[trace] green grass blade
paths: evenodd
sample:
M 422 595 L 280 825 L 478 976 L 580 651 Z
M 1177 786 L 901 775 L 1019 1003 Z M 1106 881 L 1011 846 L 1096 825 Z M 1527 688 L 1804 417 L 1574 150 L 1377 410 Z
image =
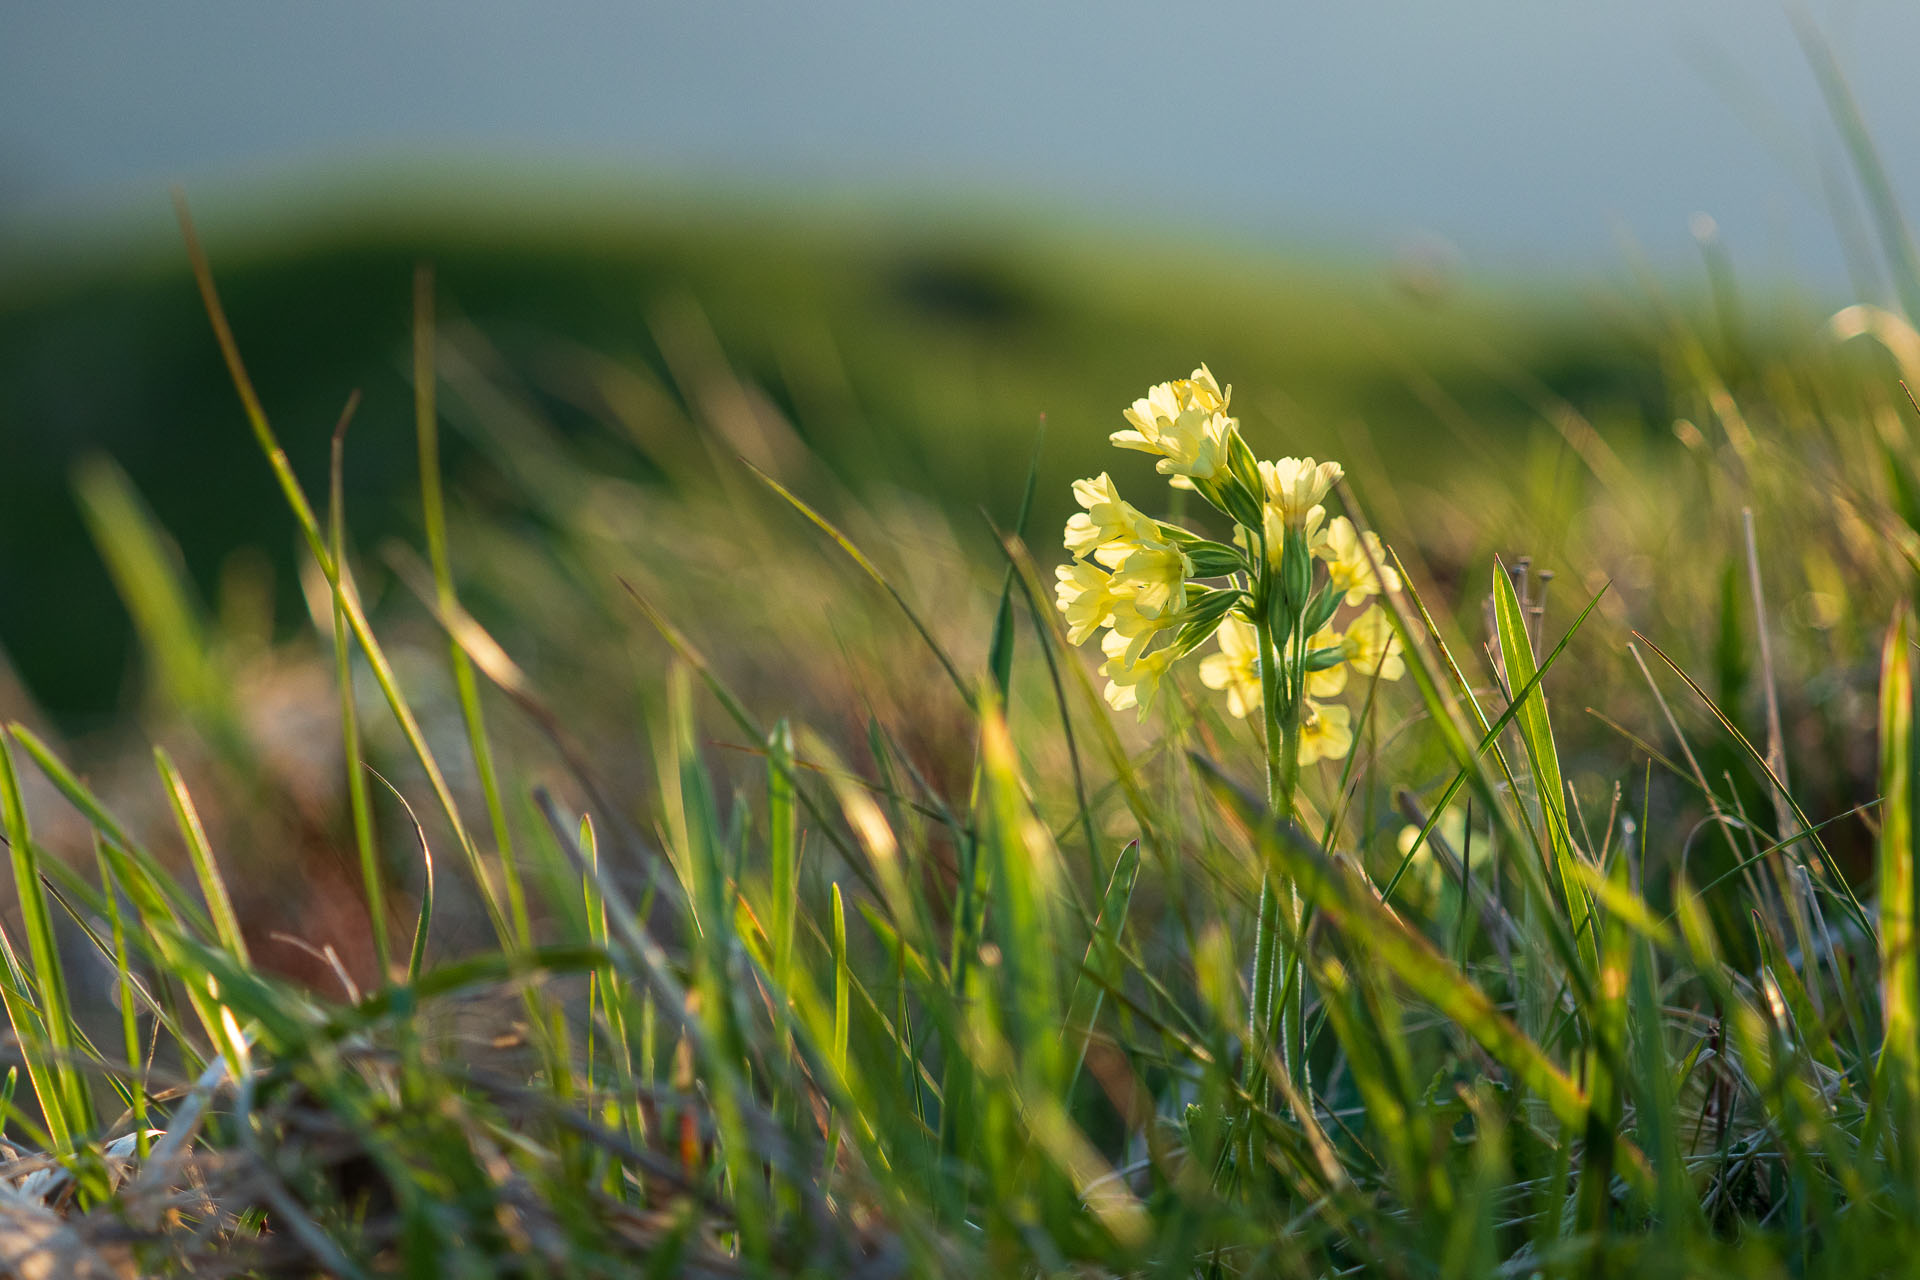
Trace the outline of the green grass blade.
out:
M 1063 1034 L 1068 1037 L 1072 1058 L 1072 1075 L 1078 1074 L 1095 1030 L 1106 990 L 1118 987 L 1124 978 L 1124 959 L 1119 940 L 1125 929 L 1140 865 L 1138 841 L 1128 843 L 1115 862 L 1082 964 L 1070 995 Z
M 251 760 L 228 694 L 228 683 L 211 659 L 198 609 L 191 600 L 188 580 L 165 536 L 139 498 L 126 474 L 110 460 L 95 455 L 82 461 L 74 472 L 74 486 L 87 527 L 131 616 L 158 682 L 166 697 L 201 727 L 228 758 L 245 765 Z
M 1913 681 L 1910 642 L 1912 615 L 1903 608 L 1889 628 L 1882 654 L 1879 721 L 1882 804 L 1878 857 L 1879 951 L 1884 1039 L 1880 1053 L 1874 1101 L 1892 1121 L 1900 1145 L 1900 1161 L 1910 1175 L 1920 1169 L 1920 955 L 1916 955 L 1917 933 L 1914 808 L 1916 801 L 1915 773 L 1920 767 L 1914 748 Z
M 1533 684 L 1537 668 L 1524 614 L 1506 568 L 1496 559 L 1493 582 L 1496 629 L 1510 689 L 1533 685 L 1532 692 L 1514 698 L 1521 708 L 1518 721 L 1554 858 L 1549 873 L 1568 914 L 1568 922 L 1589 973 L 1597 973 L 1599 966 L 1598 940 L 1590 927 L 1592 903 L 1570 864 L 1577 859 L 1568 824 L 1564 783 L 1543 690 Z
M 831 885 L 831 950 L 833 982 L 832 1063 L 843 1078 L 847 1072 L 851 1021 L 850 987 L 851 973 L 849 965 L 844 901 L 838 881 Z
M 1016 574 L 1010 563 L 1004 574 L 996 611 L 988 664 L 1002 707 L 1008 704 L 1011 681 L 1015 633 L 1014 629 L 1013 596 Z M 1035 440 L 1022 496 L 1012 534 L 1017 538 L 1024 536 L 1035 493 L 1041 452 L 1045 437 L 1045 421 L 1044 416 Z
M 416 268 L 414 279 L 413 371 L 415 411 L 423 521 L 436 596 L 442 610 L 451 613 L 457 602 L 448 544 L 446 515 L 441 473 L 436 401 L 437 377 L 433 271 L 424 264 Z M 474 666 L 458 637 L 449 637 L 449 652 L 458 703 L 498 855 L 509 916 L 520 946 L 532 946 L 532 928 L 491 743 L 487 731 Z
M 332 594 L 332 634 L 338 690 L 344 767 L 352 827 L 376 960 L 382 983 L 392 981 L 392 957 L 385 899 L 385 877 L 381 867 L 363 761 L 364 757 L 353 677 L 352 643 L 343 603 L 345 596 L 357 590 L 345 550 L 344 454 L 345 434 L 360 399 L 357 392 L 351 395 L 334 431 L 330 456 L 329 517 L 330 546 L 340 585 Z
M 1820 858 L 1829 888 L 1857 926 L 1868 935 L 1873 934 L 1873 928 L 1844 874 L 1834 862 L 1830 852 L 1814 833 L 1819 825 L 1812 822 L 1791 792 L 1771 768 L 1766 759 L 1704 688 L 1658 646 L 1640 632 L 1634 631 L 1634 637 L 1654 652 L 1699 699 L 1779 797 L 1785 801 L 1799 827 L 1807 834 Z
M 15 886 L 33 969 L 27 977 L 37 1005 L 48 1048 L 57 1060 L 50 1073 L 55 1083 L 53 1095 L 41 1099 L 50 1129 L 62 1148 L 94 1127 L 92 1100 L 84 1078 L 72 1064 L 80 1036 L 69 999 L 67 981 L 38 864 L 38 852 L 31 836 L 11 747 L 6 734 L 0 732 L 0 814 L 10 848 Z
M 242 361 L 183 195 L 176 189 L 175 203 L 193 272 L 218 343 L 255 438 L 266 457 L 311 554 L 322 569 L 340 609 L 410 747 L 419 762 L 465 856 L 497 936 L 506 942 L 514 936 L 498 895 L 439 764 L 356 595 L 346 589 L 312 507 L 273 432 Z
M 1057 852 L 1043 826 L 1029 815 L 1012 738 L 998 707 L 987 706 L 981 716 L 981 759 L 986 826 L 981 842 L 991 858 L 993 921 L 1000 952 L 1009 1036 L 1031 1081 L 1050 1093 L 1062 1087 L 1056 904 L 1061 891 L 1062 870 Z
M 1497 833 L 1512 849 L 1529 851 L 1533 856 L 1505 858 L 1502 865 L 1515 871 L 1529 901 L 1538 904 L 1546 951 L 1564 968 L 1579 1003 L 1586 1007 L 1593 1002 L 1589 971 L 1581 962 L 1577 942 L 1553 893 L 1547 871 L 1552 855 L 1532 822 L 1516 816 L 1511 798 L 1519 788 L 1508 757 L 1496 738 L 1488 742 L 1486 752 L 1500 772 L 1497 779 L 1474 747 L 1472 734 L 1491 739 L 1492 726 L 1402 563 L 1395 557 L 1406 601 L 1422 628 L 1416 633 L 1405 606 L 1396 595 L 1386 596 L 1389 616 L 1403 647 L 1408 670 L 1446 750 L 1457 767 L 1470 773 L 1470 782 L 1496 824 Z M 1445 670 L 1444 683 L 1426 647 L 1429 642 Z
M 1867 201 L 1903 309 L 1910 318 L 1920 322 L 1920 259 L 1888 172 L 1880 158 L 1863 115 L 1830 45 L 1806 11 L 1796 8 L 1788 11 L 1830 114 L 1840 134 Z
M 969 708 L 975 706 L 975 697 L 967 682 L 919 615 L 879 569 L 848 537 L 822 515 L 772 477 L 742 458 L 741 463 L 836 543 L 856 564 L 884 590 L 905 615 L 939 663 Z
M 122 1045 L 125 1057 L 137 1152 L 143 1161 L 149 1154 L 148 1074 L 151 1065 L 143 1052 L 138 1023 L 137 985 L 132 973 L 124 920 L 118 894 L 110 892 L 106 895 L 109 912 L 113 960 L 121 1019 Z M 95 844 L 96 862 L 102 881 L 110 884 L 110 874 L 105 853 L 96 835 Z
M 769 738 L 768 815 L 770 874 L 770 953 L 772 978 L 781 991 L 786 989 L 793 956 L 795 922 L 800 905 L 798 898 L 799 826 L 792 782 L 794 742 L 791 726 L 782 719 Z
M 391 781 L 369 767 L 368 771 L 383 784 L 401 805 L 414 829 L 422 860 L 422 885 L 416 923 L 407 966 L 406 979 L 409 985 L 417 985 L 424 971 L 430 931 L 435 905 L 435 865 L 431 847 L 422 825 L 407 799 Z
M 1540 684 L 1602 598 L 1607 588 L 1603 585 L 1590 599 L 1576 619 L 1533 673 L 1515 693 L 1507 708 L 1485 730 L 1473 754 L 1476 760 L 1497 746 L 1499 737 L 1529 703 L 1529 697 Z M 1395 889 L 1470 775 L 1471 769 L 1462 768 L 1441 795 L 1393 874 L 1382 889 L 1382 897 L 1391 901 Z
M 216 935 L 242 965 L 250 964 L 247 947 L 227 889 L 196 808 L 182 778 L 164 748 L 155 746 L 156 765 L 210 914 Z
M 6 931 L 0 925 L 0 961 L 4 961 L 4 972 L 0 972 L 0 997 L 32 1088 L 40 1106 L 51 1148 L 61 1151 L 72 1150 L 75 1135 L 69 1124 L 69 1110 L 62 1060 L 57 1049 L 52 1046 L 46 1025 L 31 994 L 29 978 Z M 15 1080 L 10 1074 L 7 1091 L 9 1107 Z
M 1388 968 L 1410 990 L 1447 1017 L 1512 1072 L 1517 1080 L 1544 1101 L 1561 1123 L 1584 1132 L 1589 1103 L 1583 1092 L 1537 1043 L 1527 1037 L 1426 938 L 1408 929 L 1350 869 L 1329 859 L 1301 833 L 1275 825 L 1263 808 L 1204 759 L 1195 758 L 1217 803 L 1256 836 L 1263 852 L 1292 874 L 1301 891 L 1349 940 Z M 1636 1148 L 1627 1147 L 1626 1174 L 1638 1185 L 1651 1186 L 1650 1172 Z

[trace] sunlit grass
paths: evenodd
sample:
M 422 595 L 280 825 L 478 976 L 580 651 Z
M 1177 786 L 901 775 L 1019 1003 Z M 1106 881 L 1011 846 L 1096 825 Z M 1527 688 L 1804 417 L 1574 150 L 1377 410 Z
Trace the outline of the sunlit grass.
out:
M 1898 1273 L 1920 1247 L 1920 1075 L 1911 588 L 1920 557 L 1913 423 L 1896 375 L 1920 340 L 1892 313 L 1855 310 L 1779 353 L 1731 350 L 1656 303 L 1668 380 L 1656 422 L 1610 431 L 1536 385 L 1540 433 L 1484 434 L 1435 381 L 1429 408 L 1456 421 L 1457 457 L 1397 458 L 1356 420 L 1341 432 L 1347 481 L 1290 462 L 1273 423 L 1208 432 L 1219 388 L 1188 382 L 1198 434 L 1141 437 L 1200 487 L 1185 494 L 1116 464 L 1135 510 L 1091 486 L 1065 552 L 1039 530 L 1041 455 L 1002 424 L 972 443 L 1025 496 L 963 528 L 939 501 L 879 482 L 859 495 L 687 310 L 661 331 L 687 355 L 666 375 L 597 362 L 632 416 L 595 436 L 565 431 L 471 327 L 437 324 L 432 275 L 414 277 L 412 346 L 422 545 L 356 542 L 345 463 L 361 431 L 347 402 L 323 498 L 290 465 L 188 222 L 202 298 L 302 559 L 307 633 L 285 640 L 239 605 L 209 617 L 141 494 L 104 458 L 75 474 L 81 509 L 139 633 L 159 748 L 139 768 L 83 768 L 41 725 L 0 731 L 0 796 L 21 921 L 0 936 L 0 989 L 20 1069 L 0 1090 L 8 1149 L 0 1253 L 19 1275 L 1625 1275 Z M 1148 686 L 1110 645 L 1105 676 L 1068 639 L 1141 625 L 1215 663 L 1167 661 Z M 1336 615 L 1348 737 L 1301 745 Z M 439 476 L 443 425 L 492 468 L 478 498 Z M 1128 593 L 1129 607 L 1055 608 L 1057 564 L 1080 592 Z M 1305 547 L 1321 522 L 1347 524 L 1315 564 Z M 1120 431 L 1124 401 L 1081 410 Z M 1235 404 L 1285 392 L 1240 381 Z

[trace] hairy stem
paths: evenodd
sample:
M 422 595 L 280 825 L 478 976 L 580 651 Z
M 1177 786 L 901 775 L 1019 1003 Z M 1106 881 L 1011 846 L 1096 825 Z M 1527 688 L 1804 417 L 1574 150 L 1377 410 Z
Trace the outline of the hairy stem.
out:
M 1291 648 L 1297 643 L 1297 621 L 1285 637 L 1276 637 L 1268 611 L 1262 608 L 1255 624 L 1259 651 L 1269 812 L 1275 819 L 1290 820 L 1298 777 L 1299 713 L 1297 661 L 1287 664 L 1297 674 L 1284 674 L 1279 657 L 1282 642 Z M 1263 871 L 1257 916 L 1247 1051 L 1243 1065 L 1243 1079 L 1255 1097 L 1264 1096 L 1263 1063 L 1285 1017 L 1285 1007 L 1276 1010 L 1275 1002 L 1285 967 L 1280 955 L 1281 895 L 1269 874 Z M 1292 921 L 1297 925 L 1299 906 L 1297 894 L 1290 885 L 1285 889 Z M 1291 1063 L 1290 1038 L 1280 1040 L 1284 1061 Z

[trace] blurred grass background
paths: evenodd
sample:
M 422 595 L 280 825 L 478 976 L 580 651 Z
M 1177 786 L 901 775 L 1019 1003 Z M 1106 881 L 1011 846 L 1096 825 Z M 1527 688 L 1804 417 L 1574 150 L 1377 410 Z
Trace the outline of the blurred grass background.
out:
M 364 527 L 379 534 L 411 528 L 405 497 L 416 490 L 406 346 L 413 266 L 432 263 L 447 310 L 485 339 L 564 431 L 588 441 L 621 413 L 608 395 L 685 397 L 681 372 L 716 353 L 768 397 L 833 472 L 857 492 L 884 481 L 931 497 L 973 534 L 985 535 L 975 510 L 1009 511 L 1042 415 L 1049 422 L 1039 490 L 1055 506 L 1068 478 L 1097 468 L 1106 435 L 1143 375 L 1208 361 L 1241 386 L 1248 424 L 1273 451 L 1326 452 L 1357 429 L 1400 476 L 1424 476 L 1440 490 L 1466 430 L 1476 450 L 1522 451 L 1543 426 L 1542 405 L 1564 400 L 1613 435 L 1666 440 L 1659 326 L 1645 298 L 1617 290 L 1463 286 L 1443 262 L 1303 262 L 1227 244 L 1205 247 L 1028 225 L 764 214 L 693 203 L 610 207 L 556 197 L 546 213 L 474 213 L 450 201 L 402 210 L 372 202 L 260 217 L 215 245 L 224 290 L 256 380 L 304 481 L 323 490 L 328 437 L 350 390 L 365 397 L 348 455 L 348 484 Z M 73 728 L 102 725 L 126 707 L 129 626 L 72 501 L 70 477 L 78 460 L 98 450 L 116 458 L 174 539 L 205 600 L 218 601 L 221 573 L 271 565 L 283 619 L 299 602 L 283 509 L 248 437 L 177 243 L 119 243 L 95 253 L 16 244 L 0 261 L 0 428 L 10 445 L 0 476 L 0 544 L 32 552 L 0 557 L 0 644 L 39 706 Z M 500 478 L 454 440 L 455 484 L 483 502 Z M 597 452 L 618 470 L 644 479 L 645 463 L 602 442 Z M 609 368 L 632 375 L 610 390 Z
M 1399 937 L 1397 980 L 1469 983 L 1527 1025 L 1502 1042 L 1493 1009 L 1407 1026 L 1378 999 L 1322 1053 L 1325 1115 L 1345 1127 L 1384 1048 L 1403 1097 L 1334 1142 L 1369 1190 L 1360 1232 L 1322 1226 L 1303 1275 L 1345 1266 L 1369 1236 L 1436 1275 L 1563 1244 L 1633 1272 L 1641 1247 L 1681 1271 L 1727 1244 L 1761 1256 L 1837 1240 L 1836 1266 L 1906 1251 L 1869 1213 L 1912 1222 L 1911 1178 L 1879 1154 L 1882 1059 L 1914 1071 L 1899 882 L 1911 886 L 1905 624 L 1888 625 L 1920 570 L 1915 331 L 1894 313 L 1836 306 L 1920 298 L 1912 236 L 1840 80 L 1826 90 L 1853 172 L 1828 194 L 1854 293 L 1798 292 L 1738 261 L 1709 218 L 1692 221 L 1693 262 L 1625 249 L 1613 284 L 1466 271 L 1437 244 L 1394 258 L 1110 227 L 1099 219 L 854 208 L 676 188 L 650 200 L 510 177 L 421 197 L 281 186 L 269 207 L 215 191 L 200 225 L 240 353 L 309 498 L 330 493 L 330 443 L 349 403 L 337 552 L 303 546 L 243 415 L 180 243 L 100 222 L 16 234 L 0 256 L 0 718 L 36 764 L 7 808 L 21 910 L 48 913 L 35 858 L 75 894 L 89 848 L 191 873 L 239 973 L 192 946 L 156 960 L 189 990 L 243 1001 L 290 1079 L 329 1090 L 328 1122 L 426 1158 L 392 1186 L 431 1217 L 447 1172 L 526 1116 L 436 1127 L 405 1101 L 372 1127 L 356 1121 L 372 1092 L 331 1073 L 327 1001 L 398 998 L 390 936 L 457 994 L 430 1009 L 440 1102 L 475 1096 L 457 1077 L 475 1052 L 531 1081 L 503 976 L 535 939 L 607 942 L 599 868 L 565 860 L 583 812 L 609 826 L 611 878 L 673 867 L 661 930 L 707 1009 L 754 1034 L 699 1061 L 728 1161 L 759 1159 L 724 1117 L 736 1071 L 813 1139 L 807 1110 L 765 1066 L 790 1060 L 788 1005 L 764 1003 L 726 939 L 801 933 L 811 1041 L 845 1061 L 849 1011 L 887 1120 L 867 1155 L 882 1231 L 985 1221 L 978 1257 L 1128 1255 L 1138 1240 L 1087 1241 L 1078 1172 L 1032 1230 L 1024 1084 L 986 1087 L 980 1135 L 932 1159 L 920 1072 L 939 1066 L 940 1138 L 960 1131 L 998 1052 L 954 1034 L 970 988 L 971 855 L 995 849 L 994 889 L 1065 906 L 1112 901 L 1113 1056 L 1145 1084 L 1038 1075 L 1044 1100 L 1168 1207 L 1145 1258 L 1176 1267 L 1204 1233 L 1287 1248 L 1345 1171 L 1279 1183 L 1209 1146 L 1214 1118 L 1262 1112 L 1230 1072 L 1255 884 L 1282 857 L 1231 790 L 1258 754 L 1187 665 L 1144 725 L 1068 696 L 1090 655 L 1053 649 L 1045 588 L 1072 479 L 1110 468 L 1124 491 L 1220 534 L 1107 438 L 1142 387 L 1209 362 L 1258 456 L 1333 456 L 1346 465 L 1353 513 L 1399 554 L 1450 671 L 1383 692 L 1344 768 L 1319 767 L 1304 791 L 1355 897 L 1299 861 L 1328 899 L 1313 985 L 1336 999 Z M 1604 974 L 1549 953 L 1553 909 L 1473 944 L 1468 882 L 1517 877 L 1529 791 L 1564 777 L 1584 866 L 1608 877 Z M 1609 1093 L 1633 974 L 1634 1122 L 1643 1138 L 1680 1111 L 1723 1148 L 1662 1152 L 1659 1232 L 1616 1249 L 1608 1139 L 1625 1114 Z M 101 1040 L 132 964 L 44 920 L 25 922 L 48 1033 Z M 1525 646 L 1543 649 L 1596 597 L 1546 684 L 1554 738 L 1502 785 L 1468 750 Z M 1095 916 L 1049 939 L 996 900 L 982 966 L 1003 971 L 1015 1023 L 1050 971 L 1094 977 Z M 1457 886 L 1429 855 L 1385 914 L 1410 829 L 1456 773 L 1477 775 Z M 525 989 L 554 1099 L 606 1065 L 565 1045 L 578 1000 L 563 980 Z M 299 1198 L 346 1244 L 379 1259 L 396 1238 L 353 1189 L 307 1183 Z M 1568 1070 L 1555 1125 L 1515 1091 L 1512 1060 L 1487 1075 L 1458 1031 Z M 601 1156 L 522 1166 L 562 1210 L 588 1185 L 653 1195 Z M 481 1194 L 448 1226 L 407 1225 L 408 1250 L 493 1249 Z M 1857 917 L 1815 958 L 1812 856 L 1797 842 L 1819 822 L 1822 893 Z M 1042 579 L 1020 614 L 1000 544 L 1033 484 L 1023 535 Z M 1496 661 L 1487 583 L 1503 562 L 1541 613 L 1509 612 Z M 691 1097 L 696 1058 L 645 1033 L 639 1061 Z M 811 504 L 874 558 L 872 576 L 761 478 Z M 175 945 L 181 918 L 145 903 L 137 945 Z M 410 1054 L 416 1019 L 393 1002 L 367 1025 Z M 1149 1188 L 1171 1136 L 1203 1176 Z M 335 639 L 348 598 L 367 604 L 360 658 Z M 1436 1193 L 1474 1155 L 1465 1215 Z M 796 1185 L 838 1185 L 839 1140 Z M 580 958 L 616 997 L 638 970 Z M 1023 1029 L 1035 1063 L 1056 1057 L 1045 1017 Z M 1205 1164 L 1260 1174 L 1217 1198 Z M 1547 1016 L 1558 981 L 1602 997 Z M 760 1180 L 712 1164 L 699 1177 L 737 1191 Z M 444 430 L 445 528 L 429 458 Z M 330 588 L 315 560 L 337 555 L 352 583 Z M 87 911 L 114 914 L 125 865 Z M 358 791 L 361 753 L 393 787 Z M 1878 868 L 1880 932 L 1860 909 Z M 490 897 L 505 879 L 517 943 Z M 1684 909 L 1685 952 L 1657 915 Z M 906 933 L 936 961 L 909 974 Z M 71 1019 L 57 959 L 75 958 Z M 69 1122 L 94 1130 L 84 1087 Z M 1461 1222 L 1486 1239 L 1455 1257 Z M 1380 1167 L 1373 1136 L 1405 1147 Z

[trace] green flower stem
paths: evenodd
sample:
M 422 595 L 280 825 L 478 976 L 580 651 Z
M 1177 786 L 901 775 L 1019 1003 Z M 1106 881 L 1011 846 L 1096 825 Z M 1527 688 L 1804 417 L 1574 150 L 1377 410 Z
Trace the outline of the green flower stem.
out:
M 1260 658 L 1269 812 L 1277 819 L 1291 819 L 1298 772 L 1300 661 L 1288 663 L 1284 691 L 1279 648 L 1268 610 L 1261 608 L 1255 622 Z M 1265 1096 L 1262 1062 L 1286 1016 L 1286 1007 L 1275 1010 L 1275 998 L 1284 968 L 1279 952 L 1280 898 L 1269 874 L 1263 871 L 1256 928 L 1248 1044 L 1243 1067 L 1243 1082 L 1254 1097 Z M 1283 641 L 1295 651 L 1300 642 L 1297 618 Z M 1299 911 L 1297 892 L 1289 885 L 1287 891 L 1296 924 Z M 1294 1037 L 1282 1041 L 1283 1060 L 1291 1065 L 1296 1055 L 1286 1052 Z
M 1295 615 L 1290 624 L 1291 661 L 1286 666 L 1287 691 L 1279 713 L 1283 732 L 1279 802 L 1273 805 L 1275 816 L 1290 822 L 1295 821 L 1294 802 L 1300 771 L 1299 754 L 1307 640 L 1301 616 Z M 1278 1017 L 1282 1060 L 1302 1097 L 1306 1097 L 1307 1076 L 1304 1049 L 1304 963 L 1296 945 L 1294 954 L 1276 967 L 1275 986 L 1280 989 Z M 1288 936 L 1301 940 L 1303 903 L 1296 883 L 1287 884 L 1289 921 Z M 1279 973 L 1290 973 L 1289 980 L 1282 984 Z

